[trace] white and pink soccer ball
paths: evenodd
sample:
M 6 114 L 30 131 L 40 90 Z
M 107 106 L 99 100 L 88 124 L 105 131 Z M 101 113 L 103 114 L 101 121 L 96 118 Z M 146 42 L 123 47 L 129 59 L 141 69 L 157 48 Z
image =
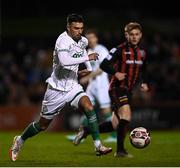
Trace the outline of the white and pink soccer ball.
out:
M 147 130 L 146 128 L 142 127 L 138 127 L 134 129 L 133 129 L 130 134 L 129 138 L 132 145 L 137 148 L 142 149 L 140 148 L 145 148 L 150 142 L 150 134 Z

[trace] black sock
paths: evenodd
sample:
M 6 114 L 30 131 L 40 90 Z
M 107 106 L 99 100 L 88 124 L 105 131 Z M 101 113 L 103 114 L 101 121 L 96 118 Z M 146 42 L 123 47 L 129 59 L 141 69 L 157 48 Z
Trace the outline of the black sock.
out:
M 105 133 L 114 131 L 111 121 L 106 121 L 99 124 L 99 129 L 100 133 Z
M 120 118 L 119 123 L 117 127 L 117 152 L 122 151 L 126 150 L 124 148 L 124 142 L 127 130 L 127 127 L 129 123 L 129 121 L 122 119 L 121 120 Z

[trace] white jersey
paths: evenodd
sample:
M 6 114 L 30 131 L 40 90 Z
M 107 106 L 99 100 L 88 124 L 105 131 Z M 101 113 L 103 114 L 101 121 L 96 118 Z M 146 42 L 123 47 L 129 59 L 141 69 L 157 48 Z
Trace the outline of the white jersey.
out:
M 88 49 L 88 54 L 94 53 L 98 53 L 99 54 L 98 59 L 99 60 L 94 61 L 90 61 L 93 71 L 95 71 L 99 68 L 102 61 L 109 55 L 109 51 L 104 46 L 100 44 L 96 45 L 94 49 Z M 100 88 L 102 85 L 104 81 L 106 84 L 109 83 L 108 76 L 108 74 L 104 72 L 101 72 L 103 73 L 99 75 L 95 78 L 97 79 L 94 79 L 94 83 L 96 83 L 96 85 L 100 85 L 101 84 Z
M 51 75 L 46 81 L 47 82 L 55 89 L 63 91 L 69 91 L 73 89 L 77 84 L 78 86 L 78 77 L 77 72 L 78 74 L 78 68 L 79 64 L 84 62 L 88 70 L 91 71 L 92 69 L 91 64 L 90 66 L 89 58 L 87 54 L 86 48 L 88 44 L 88 40 L 84 37 L 80 37 L 82 38 L 77 42 L 72 39 L 67 33 L 68 32 L 65 32 L 60 35 L 56 41 L 55 48 L 53 55 L 53 71 Z
M 91 80 L 88 85 L 86 92 L 88 96 L 93 104 L 94 105 L 97 100 L 101 108 L 105 108 L 110 107 L 110 99 L 108 91 L 109 85 L 109 81 L 108 74 L 104 72 L 103 72 L 99 75 L 95 77 L 97 78 Z M 90 61 L 91 65 L 93 69 L 93 71 L 96 71 L 100 66 L 100 64 L 109 54 L 108 50 L 102 45 L 100 45 L 98 44 L 94 49 L 90 49 L 88 50 L 88 54 L 93 53 L 98 53 L 99 55 L 98 60 L 96 61 Z

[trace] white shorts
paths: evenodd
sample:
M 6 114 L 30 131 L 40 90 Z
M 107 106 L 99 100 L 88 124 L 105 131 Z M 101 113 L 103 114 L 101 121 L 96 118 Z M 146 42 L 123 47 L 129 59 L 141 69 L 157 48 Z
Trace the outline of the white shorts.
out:
M 99 103 L 101 109 L 102 108 L 107 108 L 111 106 L 111 102 L 110 97 L 108 92 L 109 86 L 108 82 L 102 84 L 98 84 L 96 81 L 91 81 L 86 90 L 86 92 L 91 101 L 94 106 L 96 101 Z
M 76 85 L 71 91 L 67 92 L 62 91 L 54 89 L 49 85 L 49 86 L 46 91 L 44 96 L 44 100 L 42 101 L 41 116 L 44 118 L 49 119 L 53 119 L 53 117 L 59 113 L 62 108 L 67 104 L 65 103 L 70 103 L 71 106 L 78 108 L 78 104 L 81 97 L 83 96 L 87 96 L 83 89 L 81 85 Z

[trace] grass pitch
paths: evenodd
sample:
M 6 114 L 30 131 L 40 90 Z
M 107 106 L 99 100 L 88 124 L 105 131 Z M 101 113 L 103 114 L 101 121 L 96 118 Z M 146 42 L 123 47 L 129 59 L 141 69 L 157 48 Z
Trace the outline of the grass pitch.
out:
M 17 133 L 13 132 L 0 132 L 0 166 L 6 166 L 10 167 L 17 166 L 22 166 L 27 167 L 31 166 L 35 167 L 48 166 L 67 167 L 71 166 L 76 167 L 83 167 L 90 166 L 101 167 L 99 166 L 107 167 L 134 166 L 142 167 L 147 166 L 160 166 L 164 167 L 169 166 L 180 166 L 180 131 L 152 131 L 151 134 L 151 142 L 149 146 L 144 149 L 135 149 L 130 143 L 128 137 L 126 140 L 126 149 L 135 156 L 132 158 L 114 158 L 113 154 L 114 154 L 116 145 L 117 144 L 113 143 L 104 144 L 113 148 L 113 152 L 105 156 L 95 156 L 93 144 L 90 136 L 82 143 L 78 146 L 73 146 L 73 144 L 64 137 L 69 133 L 54 133 L 44 132 L 30 139 L 25 143 L 17 161 L 15 162 L 10 161 L 8 153 L 9 147 L 11 146 L 13 138 Z M 102 139 L 108 136 L 106 134 L 101 134 Z

